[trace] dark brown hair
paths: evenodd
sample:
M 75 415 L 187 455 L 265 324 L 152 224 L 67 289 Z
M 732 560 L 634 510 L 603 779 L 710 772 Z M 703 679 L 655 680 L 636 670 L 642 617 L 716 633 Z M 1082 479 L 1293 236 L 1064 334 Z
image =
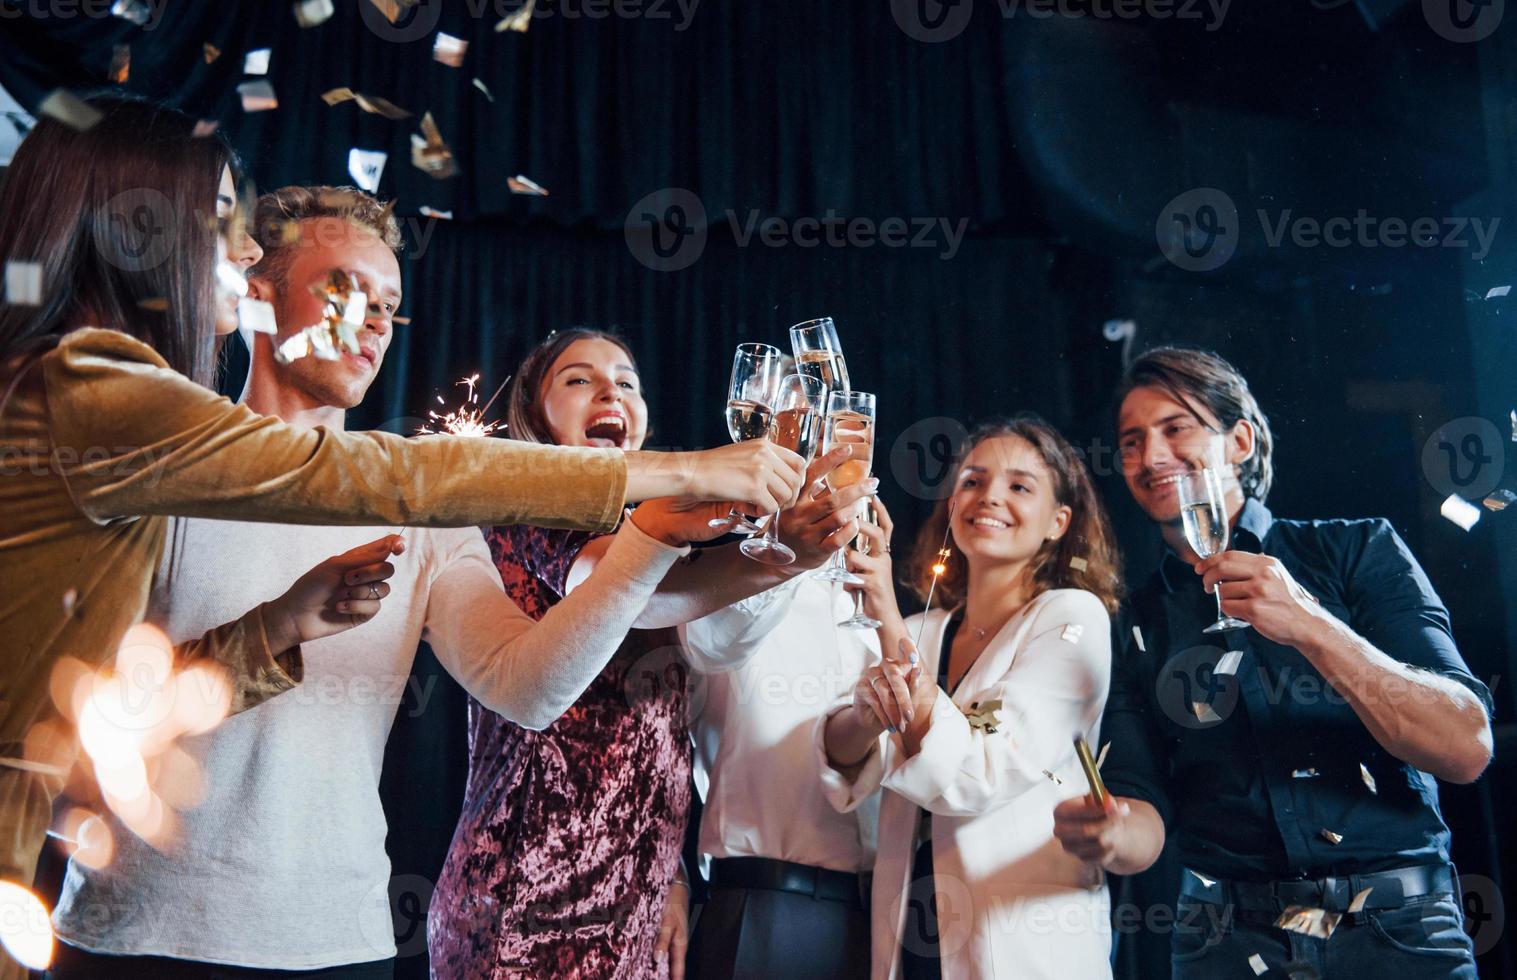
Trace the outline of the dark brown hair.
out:
M 1119 417 L 1123 401 L 1134 389 L 1153 386 L 1164 391 L 1181 404 L 1187 406 L 1205 425 L 1205 419 L 1197 410 L 1198 405 L 1220 421 L 1224 432 L 1230 431 L 1240 420 L 1249 421 L 1255 432 L 1255 446 L 1251 456 L 1237 465 L 1240 485 L 1246 494 L 1262 502 L 1266 499 L 1273 482 L 1273 438 L 1269 423 L 1240 372 L 1230 363 L 1214 352 L 1181 346 L 1161 346 L 1143 353 L 1128 367 L 1116 391 L 1114 415 Z
M 554 332 L 536 345 L 525 357 L 511 379 L 507 397 L 507 434 L 512 438 L 543 444 L 556 444 L 544 414 L 542 403 L 542 388 L 547 372 L 564 350 L 580 340 L 603 340 L 616 345 L 625 353 L 631 366 L 637 371 L 636 360 L 624 339 L 609 332 L 585 328 L 574 328 Z
M 40 305 L 0 304 L 0 360 L 60 337 L 83 322 L 124 332 L 152 346 L 174 369 L 207 387 L 213 383 L 215 318 L 216 200 L 222 170 L 230 166 L 236 179 L 240 170 L 234 152 L 220 135 L 194 136 L 195 120 L 182 112 L 137 98 L 113 94 L 86 100 L 102 117 L 83 132 L 52 117 L 42 117 L 16 151 L 0 193 L 0 267 L 11 261 L 39 263 L 43 281 Z
M 1070 507 L 1071 517 L 1065 535 L 1054 541 L 1047 541 L 1032 561 L 1032 579 L 1039 592 L 1057 588 L 1083 589 L 1095 595 L 1111 614 L 1116 612 L 1123 594 L 1119 551 L 1105 511 L 1081 457 L 1056 429 L 1035 414 L 1020 414 L 1009 419 L 997 420 L 981 425 L 968 437 L 951 471 L 955 477 L 974 448 L 991 438 L 1018 436 L 1036 450 L 1052 476 L 1052 490 L 1057 503 Z M 903 581 L 924 602 L 930 588 L 949 521 L 949 496 L 941 499 L 914 541 Z M 945 570 L 937 582 L 934 602 L 949 610 L 965 601 L 968 585 L 968 562 L 950 538 Z
M 394 204 L 383 202 L 359 188 L 347 186 L 288 186 L 259 196 L 250 230 L 263 251 L 263 258 L 250 272 L 250 276 L 268 280 L 281 289 L 302 240 L 301 222 L 323 218 L 338 218 L 375 235 L 393 251 L 398 252 L 402 244 L 402 232 L 393 214 Z

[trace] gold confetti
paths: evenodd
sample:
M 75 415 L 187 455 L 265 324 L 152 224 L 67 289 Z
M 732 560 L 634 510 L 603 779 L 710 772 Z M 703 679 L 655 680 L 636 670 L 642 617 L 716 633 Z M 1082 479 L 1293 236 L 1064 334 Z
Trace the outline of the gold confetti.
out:
M 239 84 L 236 88 L 241 98 L 243 111 L 250 113 L 271 110 L 277 108 L 278 102 L 272 85 L 267 80 L 256 80 Z
M 1043 775 L 1057 785 L 1063 785 L 1063 780 L 1056 774 L 1049 770 L 1043 770 Z
M 472 81 L 473 86 L 481 92 L 492 104 L 495 103 L 495 98 L 483 81 L 476 76 Z M 1513 431 L 1517 431 L 1516 427 Z M 1513 439 L 1517 439 L 1516 435 Z
M 396 23 L 402 10 L 415 5 L 420 0 L 369 0 L 391 24 Z
M 392 316 L 391 319 L 392 324 L 399 325 L 409 325 L 412 321 L 410 317 L 402 316 Z
M 218 59 L 222 53 L 220 49 L 214 45 L 207 42 L 203 44 L 203 54 L 205 62 L 209 65 Z
M 1467 532 L 1480 520 L 1481 514 L 1480 510 L 1457 495 L 1452 494 L 1443 501 L 1440 510 L 1441 515 Z
M 1517 494 L 1503 488 L 1496 491 L 1484 498 L 1483 504 L 1489 511 L 1499 512 L 1505 509 L 1517 500 Z
M 247 52 L 244 59 L 244 74 L 251 75 L 265 75 L 268 71 L 271 54 L 271 49 L 263 48 L 252 50 Z
M 57 89 L 52 92 L 40 103 L 38 110 L 40 114 L 49 116 L 81 132 L 86 131 L 98 123 L 103 117 L 102 113 L 73 94 L 63 89 Z
M 192 134 L 193 137 L 207 137 L 215 133 L 219 126 L 219 120 L 199 120 L 195 125 Z
M 169 308 L 169 302 L 167 298 L 161 297 L 152 297 L 138 302 L 138 308 L 152 312 L 167 312 Z
M 996 713 L 1003 707 L 1003 701 L 998 699 L 982 703 L 978 701 L 971 703 L 969 711 L 964 713 L 967 721 L 973 730 L 982 730 L 988 734 L 994 734 L 1001 722 Z
M 295 18 L 301 28 L 310 28 L 318 26 L 332 17 L 335 12 L 331 0 L 302 0 L 294 4 L 293 9 Z
M 431 113 L 427 112 L 423 117 L 420 124 L 422 135 L 411 134 L 412 164 L 435 179 L 445 179 L 456 175 L 458 171 L 450 149 L 443 140 Z
M 535 6 L 535 0 L 526 0 L 523 6 L 496 24 L 494 30 L 498 33 L 508 30 L 523 33 L 527 32 L 530 25 Z
M 1356 914 L 1362 911 L 1373 888 L 1365 888 L 1355 894 L 1347 910 L 1351 914 Z
M 1208 723 L 1219 722 L 1222 720 L 1209 703 L 1203 702 L 1193 702 L 1192 708 L 1197 720 L 1204 724 Z
M 507 180 L 508 187 L 512 193 L 534 196 L 549 196 L 549 191 L 524 175 L 519 174 Z
M 461 67 L 470 42 L 439 31 L 434 42 L 433 57 L 435 61 L 447 66 L 457 68 Z
M 111 15 L 126 20 L 138 26 L 145 26 L 151 18 L 153 11 L 141 0 L 118 0 L 111 6 Z
M 1086 571 L 1088 567 L 1088 560 L 1078 556 L 1070 559 L 1069 565 L 1074 570 L 1082 572 Z
M 1276 927 L 1315 938 L 1329 939 L 1341 919 L 1341 914 L 1329 912 L 1323 909 L 1304 906 L 1287 906 L 1275 923 Z
M 453 213 L 451 210 L 445 211 L 439 211 L 423 204 L 419 209 L 419 213 L 423 216 L 443 220 L 453 220 Z
M 1372 794 L 1378 795 L 1378 791 L 1376 782 L 1373 776 L 1365 765 L 1361 762 L 1359 766 L 1361 779 Z
M 1256 976 L 1264 974 L 1268 969 L 1267 964 L 1259 954 L 1255 953 L 1250 955 L 1248 962 L 1250 967 Z
M 381 97 L 365 95 L 346 87 L 341 87 L 323 93 L 322 98 L 328 105 L 335 106 L 348 101 L 355 101 L 363 111 L 393 120 L 399 120 L 411 117 L 410 112 Z
M 1341 843 L 1343 839 L 1342 835 L 1328 829 L 1324 828 L 1319 831 L 1320 836 L 1330 844 L 1337 845 Z
M 6 263 L 5 274 L 5 299 L 8 304 L 20 306 L 37 306 L 41 304 L 43 296 L 43 270 L 40 263 L 20 260 L 11 260 Z
M 126 84 L 130 74 L 131 50 L 129 45 L 114 45 L 112 59 L 107 78 L 114 84 Z

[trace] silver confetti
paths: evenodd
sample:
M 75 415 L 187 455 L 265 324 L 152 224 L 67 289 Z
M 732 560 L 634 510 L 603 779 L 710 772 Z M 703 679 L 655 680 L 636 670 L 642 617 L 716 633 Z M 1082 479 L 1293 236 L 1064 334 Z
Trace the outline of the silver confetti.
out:
M 348 170 L 356 185 L 370 193 L 378 193 L 379 183 L 388 155 L 382 151 L 351 148 L 349 153 Z
M 36 306 L 41 304 L 43 289 L 43 271 L 40 263 L 20 260 L 11 260 L 6 263 L 5 272 L 5 301 L 10 304 L 21 306 Z
M 1440 508 L 1441 515 L 1467 532 L 1480 520 L 1481 514 L 1480 510 L 1457 495 L 1452 494 L 1444 500 Z
M 1507 296 L 1510 292 L 1512 287 L 1509 285 L 1502 285 L 1490 288 L 1485 295 L 1485 300 Z
M 61 88 L 50 93 L 38 106 L 38 114 L 52 117 L 81 132 L 88 130 L 99 122 L 103 117 L 102 113 L 72 93 Z
M 523 33 L 528 31 L 535 6 L 535 0 L 528 0 L 525 4 L 516 11 L 503 19 L 495 25 L 495 32 L 500 33 L 508 30 Z
M 1214 675 L 1226 676 L 1235 674 L 1243 656 L 1241 651 L 1233 650 L 1225 653 L 1220 659 L 1213 671 Z
M 1146 652 L 1146 646 L 1140 628 L 1136 625 L 1132 625 L 1132 633 L 1135 639 L 1138 649 L 1142 652 Z
M 1264 974 L 1268 969 L 1267 964 L 1259 954 L 1255 953 L 1250 955 L 1248 962 L 1255 975 L 1258 976 Z
M 152 10 L 141 0 L 118 0 L 111 6 L 111 15 L 126 20 L 139 26 L 145 26 L 151 18 Z
M 469 45 L 468 41 L 439 31 L 434 42 L 433 55 L 434 60 L 444 65 L 456 68 L 461 67 Z
M 1300 779 L 1313 778 L 1317 778 L 1320 774 L 1318 769 L 1313 767 L 1309 768 L 1297 769 L 1292 772 L 1292 778 Z
M 472 81 L 473 86 L 481 92 L 492 104 L 495 103 L 495 98 L 483 81 L 476 76 Z
M 303 0 L 294 4 L 294 15 L 301 28 L 310 28 L 318 26 L 332 17 L 335 11 L 331 0 Z
M 277 334 L 277 326 L 273 304 L 258 299 L 244 298 L 238 303 L 238 316 L 240 328 L 254 333 Z
M 1373 776 L 1365 765 L 1361 762 L 1359 766 L 1361 779 L 1372 794 L 1378 795 L 1378 791 L 1376 782 Z
M 236 88 L 240 96 L 243 110 L 250 113 L 271 110 L 277 108 L 278 104 L 277 97 L 271 84 L 265 80 L 256 80 L 239 84 Z
M 1276 927 L 1312 937 L 1322 939 L 1329 939 L 1341 919 L 1341 914 L 1329 912 L 1323 909 L 1303 906 L 1289 906 L 1284 910 L 1275 923 Z
M 245 56 L 244 63 L 244 74 L 251 75 L 265 75 L 268 71 L 271 54 L 271 49 L 264 48 L 248 51 Z

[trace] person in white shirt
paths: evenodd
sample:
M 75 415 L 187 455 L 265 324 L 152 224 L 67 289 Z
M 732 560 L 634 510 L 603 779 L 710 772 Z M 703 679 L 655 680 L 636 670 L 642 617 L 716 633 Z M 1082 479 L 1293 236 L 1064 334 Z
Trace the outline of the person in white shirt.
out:
M 822 713 L 851 690 L 859 675 L 879 655 L 875 632 L 837 628 L 853 607 L 843 590 L 811 574 L 762 595 L 681 627 L 681 636 L 697 672 L 694 701 L 695 780 L 703 801 L 698 844 L 712 889 L 693 930 L 687 964 L 690 980 L 851 980 L 868 976 L 869 924 L 863 875 L 872 867 L 877 807 L 869 801 L 847 813 L 834 809 L 816 778 L 811 734 Z
M 347 578 L 358 602 L 384 601 L 384 609 L 362 627 L 307 645 L 302 685 L 182 745 L 204 772 L 205 799 L 185 814 L 172 848 L 159 852 L 111 821 L 117 854 L 103 869 L 71 862 L 53 923 L 62 942 L 51 975 L 62 980 L 87 977 L 217 978 L 251 976 L 390 977 L 395 951 L 387 890 L 390 876 L 378 787 L 384 747 L 420 640 L 427 640 L 445 667 L 479 702 L 527 727 L 543 727 L 558 717 L 599 673 L 668 571 L 727 504 L 691 509 L 667 501 L 642 504 L 613 536 L 591 575 L 538 624 L 507 597 L 479 528 L 407 529 L 403 557 L 378 569 L 390 578 Z M 372 303 L 361 339 L 364 355 L 278 364 L 270 337 L 260 337 L 254 348 L 246 401 L 251 408 L 297 425 L 342 430 L 345 410 L 361 401 L 380 365 L 400 298 L 397 226 L 379 201 L 350 188 L 287 188 L 261 198 L 255 227 L 266 253 L 250 281 L 251 296 L 272 302 L 283 333 L 319 319 L 322 299 L 316 294 L 334 268 L 354 275 Z M 275 595 L 318 560 L 394 529 L 290 526 L 191 519 L 178 521 L 149 612 L 174 640 L 196 636 L 241 614 L 261 597 Z M 280 222 L 294 222 L 302 233 L 294 243 L 283 238 Z M 756 576 L 750 593 L 773 584 Z
M 1083 465 L 1065 439 L 1039 418 L 1023 416 L 977 430 L 967 444 L 953 490 L 917 537 L 911 582 L 922 596 L 936 577 L 936 607 L 902 621 L 891 586 L 887 523 L 863 531 L 872 540 L 869 555 L 850 554 L 850 564 L 865 580 L 866 610 L 879 621 L 884 659 L 864 672 L 849 702 L 830 712 L 815 728 L 816 764 L 832 802 L 846 812 L 883 787 L 872 895 L 872 976 L 878 980 L 1109 977 L 1109 901 L 1100 870 L 1067 854 L 1052 835 L 1054 806 L 1088 790 L 1072 744 L 1077 734 L 1095 746 L 1110 675 L 1109 616 L 1118 602 L 1118 563 L 1111 531 Z M 946 530 L 951 537 L 950 555 L 939 556 Z

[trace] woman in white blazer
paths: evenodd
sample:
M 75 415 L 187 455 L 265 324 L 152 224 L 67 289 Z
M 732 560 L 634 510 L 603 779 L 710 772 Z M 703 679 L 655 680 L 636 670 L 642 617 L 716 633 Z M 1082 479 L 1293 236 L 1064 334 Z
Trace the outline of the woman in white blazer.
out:
M 1110 977 L 1109 898 L 1099 869 L 1067 855 L 1052 835 L 1054 805 L 1089 791 L 1072 746 L 1077 733 L 1096 746 L 1110 674 L 1110 619 L 1119 599 L 1118 561 L 1110 527 L 1082 462 L 1058 432 L 1036 417 L 1022 416 L 980 429 L 967 442 L 952 491 L 917 537 L 910 583 L 923 597 L 937 574 L 935 608 L 902 621 L 891 584 L 888 517 L 870 530 L 870 555 L 849 557 L 851 565 L 865 580 L 866 608 L 878 619 L 885 658 L 862 675 L 850 703 L 833 708 L 818 725 L 816 741 L 823 782 L 834 805 L 846 812 L 883 787 L 872 895 L 872 976 L 877 980 Z M 938 554 L 946 529 L 951 537 L 949 556 Z

